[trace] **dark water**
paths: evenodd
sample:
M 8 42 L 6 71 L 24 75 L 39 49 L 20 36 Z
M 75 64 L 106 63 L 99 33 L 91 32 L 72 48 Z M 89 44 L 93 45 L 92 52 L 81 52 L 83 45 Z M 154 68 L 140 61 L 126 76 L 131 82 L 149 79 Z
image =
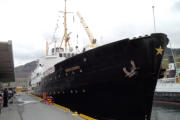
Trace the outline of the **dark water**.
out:
M 154 103 L 153 106 L 151 118 L 151 120 L 180 120 L 180 105 L 164 104 L 166 103 L 162 104 L 164 103 Z

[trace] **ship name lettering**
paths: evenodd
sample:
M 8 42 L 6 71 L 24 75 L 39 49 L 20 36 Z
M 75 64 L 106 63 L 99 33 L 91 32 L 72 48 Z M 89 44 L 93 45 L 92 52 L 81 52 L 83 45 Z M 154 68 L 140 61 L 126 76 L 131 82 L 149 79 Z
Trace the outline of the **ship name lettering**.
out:
M 69 68 L 65 69 L 65 72 L 68 72 L 80 69 L 80 66 L 76 66 Z

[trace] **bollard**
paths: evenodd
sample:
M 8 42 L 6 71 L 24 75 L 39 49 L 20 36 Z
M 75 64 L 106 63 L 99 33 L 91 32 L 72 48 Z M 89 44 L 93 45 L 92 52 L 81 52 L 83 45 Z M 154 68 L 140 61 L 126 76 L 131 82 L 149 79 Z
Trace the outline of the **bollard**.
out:
M 45 101 L 46 97 L 46 92 L 43 92 L 43 98 Z
M 176 83 L 179 83 L 179 80 L 177 76 L 176 79 Z
M 52 97 L 47 97 L 47 100 L 46 98 L 45 104 L 53 104 Z

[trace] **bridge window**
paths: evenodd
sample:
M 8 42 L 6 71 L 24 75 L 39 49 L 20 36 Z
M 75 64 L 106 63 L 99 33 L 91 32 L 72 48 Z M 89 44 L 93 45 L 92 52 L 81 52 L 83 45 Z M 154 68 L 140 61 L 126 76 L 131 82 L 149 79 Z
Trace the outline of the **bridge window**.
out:
M 64 53 L 64 57 L 66 57 L 66 53 Z
M 59 48 L 56 48 L 56 52 L 59 52 Z
M 69 54 L 68 52 L 67 57 L 70 57 L 70 53 Z
M 59 57 L 62 57 L 62 54 L 60 52 Z

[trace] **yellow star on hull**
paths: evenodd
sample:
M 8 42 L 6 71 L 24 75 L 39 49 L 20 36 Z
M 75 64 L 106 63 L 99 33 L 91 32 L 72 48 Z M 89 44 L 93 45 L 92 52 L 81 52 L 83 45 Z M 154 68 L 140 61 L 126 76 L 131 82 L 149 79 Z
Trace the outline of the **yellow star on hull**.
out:
M 156 48 L 157 53 L 155 54 L 158 55 L 162 55 L 163 51 L 162 47 L 161 49 L 161 44 L 159 48 Z

